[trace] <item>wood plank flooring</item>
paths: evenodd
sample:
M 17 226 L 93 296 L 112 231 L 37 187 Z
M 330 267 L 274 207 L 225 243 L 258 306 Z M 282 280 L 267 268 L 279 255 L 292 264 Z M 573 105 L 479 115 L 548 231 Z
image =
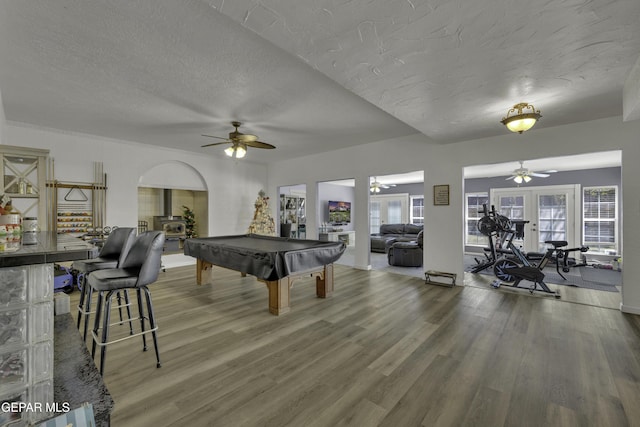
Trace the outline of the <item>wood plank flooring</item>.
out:
M 297 280 L 292 291 L 291 313 L 277 317 L 268 313 L 267 288 L 252 277 L 241 278 L 238 273 L 214 267 L 215 285 L 195 285 L 195 267 L 169 268 L 151 288 L 158 323 L 162 368 L 156 369 L 153 351 L 142 352 L 139 338 L 112 345 L 107 352 L 105 380 L 115 402 L 112 426 L 459 426 L 640 426 L 640 316 L 625 315 L 617 310 L 472 286 L 450 288 L 427 285 L 421 279 L 381 272 L 357 270 L 337 265 L 335 269 L 335 291 L 332 299 L 317 299 L 313 279 Z M 72 293 L 72 308 L 77 305 L 78 292 Z

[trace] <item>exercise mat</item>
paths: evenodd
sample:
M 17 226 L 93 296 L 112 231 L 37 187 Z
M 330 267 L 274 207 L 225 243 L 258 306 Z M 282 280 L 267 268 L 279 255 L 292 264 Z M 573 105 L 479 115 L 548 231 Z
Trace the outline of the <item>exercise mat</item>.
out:
M 622 285 L 621 272 L 613 270 L 597 269 L 589 266 L 571 269 L 569 273 L 563 273 L 566 278 L 566 280 L 561 277 L 555 270 L 555 264 L 547 266 L 544 270 L 545 278 L 545 283 L 576 287 L 611 292 L 619 292 L 616 286 Z M 473 257 L 465 256 L 465 271 L 469 272 L 476 264 Z M 477 274 L 494 276 L 493 268 L 490 267 Z M 526 283 L 523 280 L 522 284 Z

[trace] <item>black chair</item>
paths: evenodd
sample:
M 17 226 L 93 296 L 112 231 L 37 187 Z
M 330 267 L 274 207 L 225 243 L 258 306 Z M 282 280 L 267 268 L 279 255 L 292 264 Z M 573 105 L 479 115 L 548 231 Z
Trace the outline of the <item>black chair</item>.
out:
M 125 258 L 136 236 L 136 228 L 114 228 L 110 233 L 107 239 L 101 249 L 98 257 L 91 259 L 74 261 L 71 268 L 78 272 L 80 292 L 81 290 L 78 308 L 78 313 L 77 326 L 80 330 L 81 322 L 84 318 L 84 340 L 86 341 L 91 310 L 91 289 L 86 285 L 88 275 L 95 271 L 112 268 L 117 268 Z M 130 319 L 131 319 L 128 293 L 124 292 L 125 305 Z M 120 313 L 120 319 L 122 322 L 122 308 L 121 297 L 118 293 L 118 306 Z
M 98 292 L 98 297 L 93 332 L 92 357 L 95 358 L 96 346 L 101 346 L 100 373 L 103 374 L 106 354 L 106 346 L 110 344 L 141 335 L 143 342 L 143 351 L 147 351 L 146 334 L 151 333 L 153 338 L 158 368 L 161 366 L 160 362 L 157 338 L 157 327 L 150 294 L 148 286 L 157 280 L 161 267 L 161 259 L 165 237 L 162 231 L 149 231 L 139 235 L 135 240 L 126 257 L 118 268 L 96 271 L 89 276 L 88 284 L 93 290 Z M 140 320 L 141 332 L 108 342 L 110 321 L 111 303 L 113 295 L 122 290 L 135 289 L 137 293 L 139 316 L 136 320 Z M 142 297 L 144 291 L 147 308 L 146 317 L 143 308 Z M 150 329 L 145 331 L 145 319 L 148 315 Z M 100 336 L 98 336 L 100 329 L 102 330 Z M 102 327 L 99 326 L 102 319 Z
M 393 242 L 388 249 L 387 258 L 388 256 L 388 264 L 393 266 L 416 267 L 422 266 L 423 258 L 423 231 L 419 231 L 416 241 L 404 242 Z

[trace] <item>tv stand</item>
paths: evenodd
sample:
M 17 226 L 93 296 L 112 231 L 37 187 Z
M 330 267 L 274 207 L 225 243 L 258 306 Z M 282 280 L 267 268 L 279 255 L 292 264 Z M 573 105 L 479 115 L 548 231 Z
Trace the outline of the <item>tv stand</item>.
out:
M 348 246 L 355 246 L 355 231 L 341 231 L 337 232 L 333 231 L 331 232 L 319 232 L 319 240 L 324 241 L 340 241 L 344 242 Z

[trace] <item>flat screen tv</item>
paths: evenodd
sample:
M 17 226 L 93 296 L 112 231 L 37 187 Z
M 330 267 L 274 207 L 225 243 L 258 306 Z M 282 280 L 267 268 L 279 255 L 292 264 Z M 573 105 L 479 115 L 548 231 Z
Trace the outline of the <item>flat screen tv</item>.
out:
M 329 223 L 335 225 L 343 224 L 347 224 L 351 222 L 351 203 L 343 201 L 328 201 L 329 217 Z

